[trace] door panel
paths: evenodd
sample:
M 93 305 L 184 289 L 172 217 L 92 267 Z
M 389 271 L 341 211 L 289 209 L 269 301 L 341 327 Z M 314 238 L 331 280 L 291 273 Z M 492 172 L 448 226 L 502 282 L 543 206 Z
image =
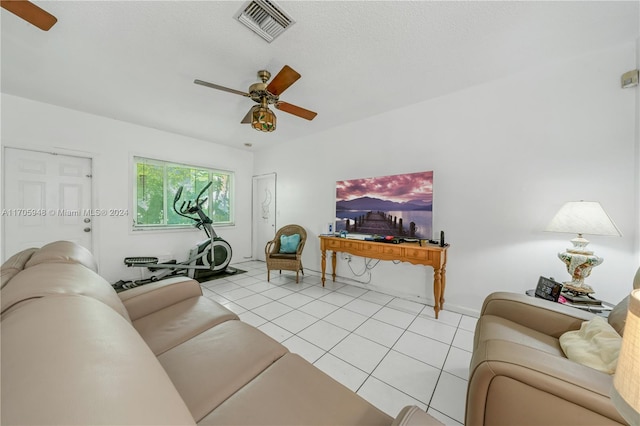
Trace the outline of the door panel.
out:
M 276 173 L 253 177 L 253 252 L 253 259 L 266 261 L 264 252 L 265 244 L 274 237 L 276 230 Z
M 73 241 L 91 250 L 92 246 L 91 187 L 91 159 L 10 148 L 4 150 L 4 203 L 2 215 L 4 229 L 3 238 L 3 260 L 26 248 L 39 247 L 52 241 L 63 240 Z

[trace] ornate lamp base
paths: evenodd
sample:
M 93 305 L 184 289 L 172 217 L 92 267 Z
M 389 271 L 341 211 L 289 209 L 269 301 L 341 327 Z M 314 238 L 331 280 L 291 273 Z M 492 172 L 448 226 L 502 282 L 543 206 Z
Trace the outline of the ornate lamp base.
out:
M 572 281 L 566 282 L 563 283 L 565 289 L 579 293 L 585 293 L 587 294 L 594 293 L 594 290 L 588 285 L 584 283 L 584 279 L 590 275 L 592 268 L 601 264 L 605 259 L 595 256 L 592 252 L 580 253 L 575 253 L 570 249 L 564 252 L 558 253 L 558 257 L 566 264 L 567 270 L 572 277 Z

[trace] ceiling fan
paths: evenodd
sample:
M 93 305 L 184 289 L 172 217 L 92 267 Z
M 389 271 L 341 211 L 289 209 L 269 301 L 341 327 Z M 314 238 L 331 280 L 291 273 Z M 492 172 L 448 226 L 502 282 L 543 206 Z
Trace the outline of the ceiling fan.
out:
M 23 0 L 1 0 L 0 6 L 5 9 L 42 30 L 47 31 L 57 22 L 57 18 L 41 8 L 29 1 Z
M 267 106 L 271 104 L 280 110 L 311 121 L 317 114 L 317 113 L 286 102 L 280 101 L 278 96 L 302 76 L 286 64 L 279 73 L 267 84 L 271 76 L 271 72 L 264 70 L 260 70 L 257 74 L 261 81 L 250 86 L 248 92 L 244 92 L 196 79 L 193 83 L 251 98 L 255 102 L 259 104 L 252 107 L 240 123 L 250 123 L 254 129 L 266 132 L 271 132 L 275 130 L 276 126 L 276 116 Z

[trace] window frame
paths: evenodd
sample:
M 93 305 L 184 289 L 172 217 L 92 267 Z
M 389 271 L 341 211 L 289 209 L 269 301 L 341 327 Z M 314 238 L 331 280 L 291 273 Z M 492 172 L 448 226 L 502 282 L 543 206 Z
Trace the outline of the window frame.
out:
M 173 198 L 169 197 L 167 193 L 168 187 L 167 168 L 171 167 L 180 168 L 194 169 L 199 172 L 203 171 L 208 173 L 211 180 L 211 174 L 217 174 L 226 175 L 228 180 L 228 191 L 229 221 L 215 221 L 212 212 L 212 203 L 207 201 L 207 216 L 212 217 L 214 227 L 228 227 L 235 226 L 235 171 L 194 164 L 165 160 L 142 155 L 134 154 L 131 156 L 130 171 L 131 175 L 130 186 L 130 198 L 132 218 L 131 225 L 131 230 L 135 232 L 144 231 L 171 231 L 193 229 L 195 222 L 179 224 L 173 224 L 167 223 L 169 217 L 167 213 L 169 210 L 173 210 Z M 138 224 L 138 177 L 137 168 L 139 163 L 146 163 L 163 167 L 163 224 Z M 211 200 L 212 198 L 213 187 L 211 187 L 204 196 Z M 185 200 L 184 195 L 182 200 Z

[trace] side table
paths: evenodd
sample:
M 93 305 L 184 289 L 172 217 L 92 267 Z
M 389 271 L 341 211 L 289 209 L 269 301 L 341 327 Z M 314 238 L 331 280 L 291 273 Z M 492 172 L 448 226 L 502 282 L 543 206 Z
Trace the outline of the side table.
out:
M 607 318 L 614 305 L 604 301 L 602 301 L 601 304 L 596 305 L 565 303 L 561 304 L 563 305 L 593 313 L 602 317 Z M 525 292 L 527 296 L 535 297 L 535 289 L 530 289 Z

